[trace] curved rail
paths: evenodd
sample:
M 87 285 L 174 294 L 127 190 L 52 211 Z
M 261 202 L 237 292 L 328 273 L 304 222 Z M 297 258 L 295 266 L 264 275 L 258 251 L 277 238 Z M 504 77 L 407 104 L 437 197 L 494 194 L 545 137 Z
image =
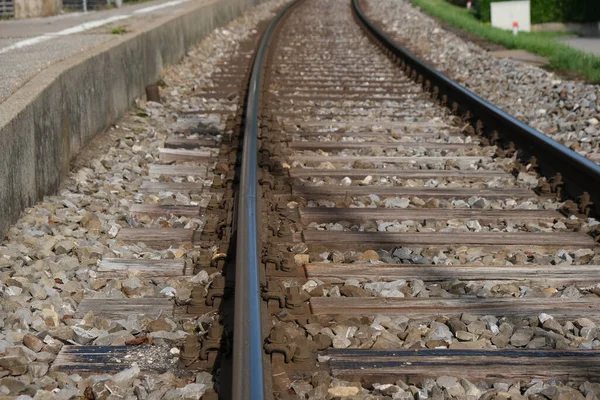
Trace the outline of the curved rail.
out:
M 576 198 L 584 192 L 588 192 L 591 196 L 596 213 L 600 216 L 600 166 L 569 149 L 489 103 L 444 75 L 428 64 L 420 60 L 406 49 L 397 43 L 367 17 L 361 7 L 358 0 L 352 0 L 353 8 L 359 20 L 370 34 L 386 48 L 422 77 L 423 82 L 430 81 L 430 88 L 438 87 L 440 96 L 447 96 L 446 104 L 457 103 L 461 112 L 469 111 L 475 116 L 473 120 L 481 120 L 484 126 L 492 127 L 501 135 L 510 141 L 514 142 L 517 147 L 528 154 L 536 157 L 540 166 L 540 172 L 547 177 L 552 177 L 555 173 L 560 172 L 564 178 L 564 189 L 571 197 Z
M 257 173 L 258 155 L 257 135 L 259 127 L 260 77 L 269 41 L 273 32 L 283 16 L 297 1 L 293 1 L 277 13 L 264 34 L 255 57 L 247 95 L 245 124 L 237 210 L 236 263 L 233 358 L 233 380 L 232 395 L 233 399 L 264 400 L 263 353 L 263 340 L 261 328 L 261 322 L 259 272 L 258 223 L 257 195 L 258 177 Z
M 257 191 L 258 179 L 258 141 L 261 74 L 269 43 L 274 31 L 282 18 L 299 0 L 294 0 L 280 11 L 271 22 L 262 39 L 255 57 L 248 92 L 238 202 L 236 258 L 236 279 L 233 360 L 233 399 L 252 399 L 260 400 L 265 399 L 263 361 L 263 337 L 261 329 L 261 314 L 259 268 L 259 243 Z M 398 44 L 366 17 L 357 0 L 352 0 L 353 8 L 357 18 L 367 31 L 389 51 L 399 58 L 422 78 L 423 82 L 429 82 L 429 88 L 437 87 L 439 96 L 447 96 L 447 104 L 458 103 L 458 111 L 469 111 L 486 126 L 498 129 L 499 133 L 530 155 L 535 155 L 540 163 L 540 172 L 548 177 L 559 171 L 565 178 L 564 187 L 568 194 L 575 197 L 586 191 L 590 193 L 597 213 L 600 209 L 600 167 L 504 112 L 458 84 L 417 58 Z

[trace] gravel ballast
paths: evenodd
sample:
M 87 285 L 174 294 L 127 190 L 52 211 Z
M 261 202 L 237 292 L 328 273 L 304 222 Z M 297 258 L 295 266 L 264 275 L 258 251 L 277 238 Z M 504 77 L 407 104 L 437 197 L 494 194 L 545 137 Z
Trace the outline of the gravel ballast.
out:
M 600 163 L 599 141 L 600 137 L 600 86 L 567 80 L 541 68 L 506 58 L 496 58 L 478 45 L 464 40 L 441 27 L 437 21 L 411 5 L 408 0 L 392 0 L 372 1 L 366 0 L 363 4 L 368 17 L 380 24 L 393 38 L 416 55 L 473 92 L 517 118 L 562 144 L 595 162 Z
M 192 319 L 182 320 L 159 315 L 129 315 L 125 318 L 88 312 L 82 317 L 75 314 L 83 298 L 101 304 L 104 299 L 166 298 L 178 304 L 189 303 L 194 288 L 206 289 L 218 273 L 210 275 L 206 272 L 161 280 L 147 279 L 133 274 L 122 279 L 102 279 L 97 271 L 100 260 L 109 258 L 130 259 L 180 259 L 193 266 L 194 252 L 183 246 L 158 251 L 142 243 L 127 244 L 117 238 L 120 229 L 170 227 L 201 231 L 204 223 L 203 217 L 132 217 L 130 207 L 135 204 L 185 205 L 203 207 L 208 204 L 214 172 L 213 163 L 206 163 L 197 175 L 161 177 L 149 174 L 148 164 L 159 163 L 159 151 L 168 135 L 202 126 L 221 132 L 212 136 L 219 141 L 226 122 L 217 114 L 201 114 L 209 110 L 235 110 L 238 98 L 206 99 L 194 96 L 196 89 L 213 85 L 211 77 L 227 59 L 238 53 L 240 43 L 256 33 L 256 26 L 261 21 L 271 19 L 284 1 L 274 0 L 258 6 L 224 27 L 217 30 L 191 50 L 182 62 L 164 71 L 161 92 L 162 104 L 138 100 L 132 110 L 75 161 L 73 171 L 54 196 L 48 196 L 25 212 L 10 229 L 0 246 L 0 397 L 26 399 L 197 399 L 217 385 L 218 379 L 207 372 L 181 374 L 176 368 L 181 346 L 189 333 L 203 335 L 216 317 L 214 312 Z M 89 345 L 110 346 L 145 343 L 152 346 L 131 346 L 131 351 L 123 357 L 115 355 L 113 362 L 124 362 L 123 370 L 117 374 L 89 375 L 69 374 L 52 369 L 54 360 L 64 345 Z M 145 193 L 139 190 L 143 182 L 194 182 L 204 186 L 202 193 Z M 160 372 L 151 375 L 148 370 Z

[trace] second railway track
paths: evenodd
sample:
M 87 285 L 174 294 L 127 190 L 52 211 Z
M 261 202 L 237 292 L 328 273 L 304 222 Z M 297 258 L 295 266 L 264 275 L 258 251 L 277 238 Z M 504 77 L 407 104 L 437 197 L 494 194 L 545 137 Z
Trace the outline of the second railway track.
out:
M 578 203 L 566 199 L 561 175 L 543 179 L 536 158 L 528 158 L 497 135 L 482 136 L 481 124 L 471 121 L 472 114 L 459 115 L 461 104 L 443 108 L 449 97 L 436 98 L 424 90 L 420 72 L 384 51 L 368 36 L 350 2 L 304 0 L 287 10 L 270 38 L 263 70 L 253 72 L 263 82 L 254 92 L 262 94 L 257 120 L 245 122 L 258 131 L 258 223 L 259 273 L 263 306 L 262 342 L 254 343 L 268 355 L 264 367 L 266 395 L 278 398 L 479 398 L 594 398 L 600 374 L 599 264 L 595 238 L 596 220 L 588 218 L 595 207 L 585 192 Z M 580 163 L 566 157 L 557 164 Z

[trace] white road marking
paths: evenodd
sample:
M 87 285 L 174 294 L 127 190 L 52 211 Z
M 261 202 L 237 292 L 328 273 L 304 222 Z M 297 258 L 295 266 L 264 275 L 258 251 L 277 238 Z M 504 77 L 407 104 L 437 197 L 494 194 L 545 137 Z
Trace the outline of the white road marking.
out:
M 129 14 L 125 14 L 88 22 L 65 29 L 57 32 L 47 33 L 43 35 L 34 37 L 17 42 L 9 46 L 0 49 L 0 54 L 6 53 L 6 52 L 30 46 L 49 40 L 56 37 L 79 33 L 92 29 L 120 20 L 129 18 L 135 15 L 148 13 L 160 9 L 170 7 L 189 1 L 190 0 L 173 0 L 165 3 L 138 9 Z
M 39 36 L 20 41 L 13 44 L 4 48 L 0 49 L 0 54 L 16 49 L 24 47 L 33 45 L 47 40 L 51 39 L 51 36 Z
M 82 32 L 102 26 L 116 21 L 124 19 L 129 18 L 129 15 L 118 15 L 120 16 L 115 16 L 104 19 L 93 21 L 88 22 L 69 28 L 63 30 L 55 33 L 49 33 L 44 36 L 63 36 Z
M 169 1 L 169 2 L 153 6 L 151 6 L 135 10 L 132 14 L 142 14 L 154 11 L 160 9 L 177 5 L 185 2 L 189 0 L 175 0 L 173 1 Z

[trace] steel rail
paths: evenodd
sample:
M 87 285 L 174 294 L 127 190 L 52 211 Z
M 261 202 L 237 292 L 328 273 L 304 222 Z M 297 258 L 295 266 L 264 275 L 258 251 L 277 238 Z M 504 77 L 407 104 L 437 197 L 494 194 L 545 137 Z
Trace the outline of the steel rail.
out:
M 429 90 L 438 87 L 440 97 L 447 96 L 446 105 L 457 103 L 459 112 L 465 113 L 469 111 L 473 116 L 470 121 L 481 120 L 486 131 L 496 130 L 502 137 L 515 143 L 516 147 L 531 156 L 535 156 L 538 160 L 540 173 L 549 178 L 560 172 L 564 179 L 564 189 L 572 198 L 576 198 L 585 192 L 589 193 L 592 199 L 596 215 L 600 215 L 600 166 L 587 159 L 513 117 L 504 111 L 484 100 L 475 94 L 452 80 L 415 56 L 408 50 L 397 43 L 388 35 L 368 18 L 360 6 L 359 0 L 352 0 L 353 9 L 358 19 L 375 40 L 410 67 L 412 71 L 416 71 L 415 78 L 420 75 L 425 88 L 425 82 L 429 81 Z
M 236 242 L 236 266 L 235 289 L 232 388 L 232 398 L 236 400 L 261 400 L 265 399 L 263 368 L 263 339 L 261 327 L 261 305 L 259 275 L 259 241 L 257 192 L 258 180 L 258 141 L 261 76 L 268 45 L 274 30 L 284 15 L 297 1 L 293 1 L 277 13 L 265 32 L 255 57 L 247 94 L 245 122 L 238 199 L 238 206 Z

